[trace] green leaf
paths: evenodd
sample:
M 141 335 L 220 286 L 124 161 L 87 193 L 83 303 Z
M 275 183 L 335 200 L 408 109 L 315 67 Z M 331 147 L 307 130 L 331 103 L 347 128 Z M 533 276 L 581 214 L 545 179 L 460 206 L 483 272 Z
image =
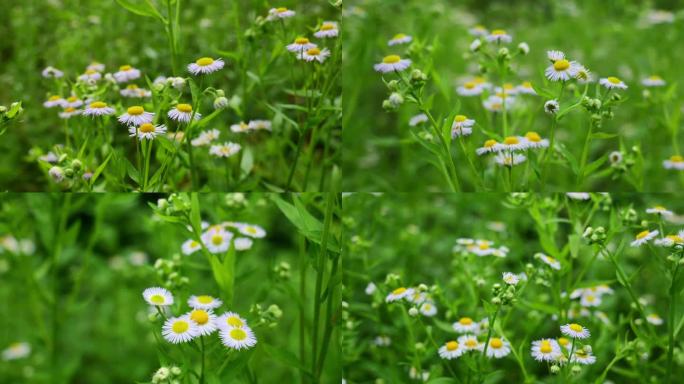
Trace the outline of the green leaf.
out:
M 90 180 L 90 185 L 93 186 L 99 176 L 103 171 L 114 153 L 115 152 L 110 152 L 110 153 L 107 157 L 94 172 Z
M 285 201 L 276 194 L 272 194 L 270 197 L 276 204 L 283 214 L 297 227 L 301 234 L 314 243 L 321 245 L 321 239 L 323 228 L 323 224 L 309 213 L 301 203 L 295 198 L 295 202 L 296 206 Z M 334 237 L 329 237 L 328 239 L 327 246 L 328 250 L 337 253 L 341 251 L 338 243 Z
M 311 376 L 310 370 L 297 358 L 295 354 L 281 347 L 275 347 L 265 343 L 263 345 L 264 349 L 269 356 L 275 360 L 281 363 L 285 366 L 291 368 L 297 368 L 301 372 L 305 373 L 306 375 Z
M 150 17 L 155 17 L 164 22 L 166 22 L 162 15 L 158 12 L 156 8 L 147 0 L 142 1 L 138 0 L 137 1 L 131 0 L 116 0 L 118 4 L 131 12 L 141 16 Z
M 138 171 L 134 165 L 127 159 L 127 158 L 123 157 L 122 158 L 125 162 L 127 170 L 127 172 L 129 176 L 135 183 L 140 184 L 140 175 Z
M 254 162 L 254 158 L 252 150 L 248 147 L 243 150 L 242 158 L 241 159 L 240 168 L 243 174 L 241 178 L 246 178 L 252 172 Z
M 192 227 L 195 231 L 200 232 L 201 230 L 201 211 L 198 198 L 198 194 L 195 192 L 191 194 L 191 205 L 190 218 Z

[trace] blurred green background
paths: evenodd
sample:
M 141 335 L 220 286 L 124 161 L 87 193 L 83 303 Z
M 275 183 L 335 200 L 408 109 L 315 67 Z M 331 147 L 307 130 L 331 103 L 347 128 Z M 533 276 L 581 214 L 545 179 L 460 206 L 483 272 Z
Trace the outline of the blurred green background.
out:
M 623 149 L 629 150 L 633 145 L 640 144 L 644 159 L 645 191 L 657 192 L 681 188 L 684 182 L 677 172 L 664 170 L 661 162 L 674 154 L 671 137 L 663 123 L 663 106 L 647 106 L 642 97 L 641 78 L 654 74 L 660 75 L 671 85 L 680 82 L 684 75 L 684 52 L 675 48 L 684 35 L 681 1 L 610 0 L 486 1 L 352 0 L 345 3 L 343 38 L 345 54 L 343 64 L 344 119 L 343 123 L 345 191 L 447 191 L 447 186 L 440 174 L 426 160 L 432 155 L 411 138 L 408 122 L 419 111 L 407 102 L 395 113 L 385 113 L 381 104 L 388 94 L 379 74 L 372 69 L 386 55 L 393 53 L 405 54 L 408 45 L 388 47 L 386 42 L 399 32 L 411 35 L 417 43 L 413 52 L 414 68 L 436 71 L 429 81 L 426 94 L 435 94 L 433 114 L 438 119 L 453 113 L 458 99 L 462 102 L 461 112 L 481 122 L 487 121 L 482 108 L 475 99 L 458 97 L 455 88 L 467 77 L 477 73 L 476 61 L 463 59 L 473 38 L 467 29 L 479 23 L 490 29 L 503 28 L 513 35 L 512 51 L 521 42 L 527 42 L 531 48 L 528 57 L 517 58 L 519 79 L 541 84 L 544 69 L 547 65 L 546 50 L 556 49 L 587 66 L 596 76 L 618 75 L 631 87 L 621 94 L 630 99 L 615 110 L 615 119 L 605 122 L 603 131 L 620 134 Z M 587 129 L 587 119 L 583 113 L 572 113 L 561 121 L 556 137 L 579 159 Z M 548 138 L 550 121 L 542 111 L 544 99 L 540 97 L 524 97 L 537 103 L 529 127 Z M 630 191 L 635 189 L 624 181 L 603 177 L 589 181 L 588 190 Z M 590 161 L 621 149 L 620 139 L 594 140 L 589 157 Z M 672 11 L 678 19 L 672 24 L 649 25 L 645 20 L 652 9 Z M 572 178 L 569 170 L 555 165 L 550 185 L 560 191 Z M 461 177 L 467 180 L 469 176 L 460 147 L 454 143 L 451 148 Z M 485 135 L 476 128 L 470 139 L 471 149 L 484 143 Z M 683 102 L 680 95 L 667 108 L 671 115 L 678 115 Z M 492 167 L 477 160 L 478 167 Z M 609 168 L 608 161 L 600 170 Z

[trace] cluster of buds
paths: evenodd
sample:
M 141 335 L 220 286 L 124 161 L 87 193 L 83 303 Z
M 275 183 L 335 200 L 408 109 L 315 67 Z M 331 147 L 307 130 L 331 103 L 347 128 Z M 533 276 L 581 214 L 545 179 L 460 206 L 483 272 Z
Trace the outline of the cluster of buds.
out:
M 621 209 L 619 211 L 619 216 L 623 225 L 624 226 L 629 227 L 634 226 L 637 224 L 638 220 L 638 215 L 635 209 L 631 208 L 627 208 Z
M 605 243 L 607 237 L 605 228 L 601 226 L 597 227 L 598 228 L 588 227 L 586 228 L 583 234 L 583 238 L 584 238 L 591 244 L 598 244 L 600 245 Z
M 0 127 L 3 127 L 11 121 L 17 119 L 23 111 L 23 109 L 20 102 L 13 102 L 9 108 L 3 105 L 0 105 Z
M 515 295 L 516 291 L 516 286 L 513 284 L 507 284 L 503 285 L 499 283 L 495 283 L 492 287 L 492 296 L 491 303 L 497 306 L 501 305 L 502 306 L 511 305 L 515 303 L 516 299 Z
M 154 268 L 159 279 L 163 281 L 165 287 L 171 290 L 176 290 L 184 286 L 188 285 L 190 279 L 180 274 L 181 264 L 181 258 L 179 254 L 174 254 L 170 260 L 166 259 L 158 259 L 155 261 Z
M 181 381 L 179 380 L 182 373 L 181 369 L 177 366 L 165 367 L 163 366 L 157 370 L 153 376 L 151 382 L 154 384 L 180 384 Z
M 508 203 L 513 206 L 525 206 L 532 202 L 532 201 L 531 197 L 529 193 L 512 193 L 508 195 L 507 202 Z
M 250 309 L 250 313 L 257 319 L 256 324 L 258 326 L 265 326 L 271 328 L 276 327 L 280 318 L 282 317 L 283 313 L 279 306 L 275 304 L 271 304 L 268 308 L 264 310 L 261 304 L 253 304 Z
M 244 208 L 248 202 L 244 193 L 230 193 L 225 195 L 224 201 L 226 205 L 232 208 Z
M 191 208 L 191 204 L 190 199 L 188 195 L 183 193 L 174 193 L 169 196 L 168 199 L 162 198 L 157 200 L 157 209 L 159 213 L 165 216 L 182 216 L 189 212 Z
M 290 272 L 291 268 L 290 264 L 287 262 L 283 261 L 279 263 L 273 268 L 273 270 L 278 279 L 286 281 L 289 280 L 291 276 Z

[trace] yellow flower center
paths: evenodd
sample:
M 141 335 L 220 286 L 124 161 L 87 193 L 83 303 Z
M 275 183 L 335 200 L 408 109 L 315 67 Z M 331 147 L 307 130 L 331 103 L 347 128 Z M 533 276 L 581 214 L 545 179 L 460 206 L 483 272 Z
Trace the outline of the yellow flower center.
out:
M 396 289 L 391 293 L 394 295 L 399 295 L 405 293 L 407 289 L 404 287 L 400 287 Z
M 446 343 L 446 348 L 448 351 L 452 351 L 457 350 L 459 345 L 458 342 L 454 341 L 450 341 Z
M 663 79 L 659 76 L 655 75 L 652 75 L 648 78 L 651 80 L 658 81 Z
M 480 84 L 485 83 L 486 80 L 482 77 L 478 77 L 480 76 L 476 77 L 472 80 L 477 84 Z
M 508 145 L 512 145 L 519 144 L 519 140 L 517 137 L 513 136 L 509 136 L 504 139 L 504 144 Z
M 636 235 L 636 239 L 642 239 L 649 235 L 650 231 L 649 230 L 645 230 Z
M 459 123 L 467 120 L 467 117 L 464 115 L 456 115 L 454 121 Z
M 192 106 L 189 104 L 177 104 L 176 109 L 181 112 L 188 113 L 192 112 Z
M 150 301 L 156 304 L 163 304 L 165 301 L 164 297 L 162 295 L 156 294 L 150 297 Z
M 330 23 L 323 23 L 320 28 L 321 31 L 326 31 L 333 30 L 335 29 L 335 25 Z
M 545 354 L 553 352 L 551 351 L 553 350 L 550 342 L 545 340 L 544 342 L 543 340 L 540 346 L 540 352 Z
M 78 100 L 79 99 L 75 96 L 72 96 L 68 98 L 67 101 L 71 103 L 72 103 Z
M 503 89 L 506 90 L 510 90 L 514 89 L 514 88 L 513 84 L 509 83 L 505 83 L 507 84 L 504 84 Z
M 613 84 L 617 84 L 621 83 L 621 80 L 619 78 L 610 76 L 612 77 L 610 77 L 607 78 L 608 81 Z
M 397 34 L 393 37 L 393 41 L 394 40 L 402 39 L 406 37 L 406 34 L 400 33 L 398 34 Z
M 131 84 L 127 86 L 127 89 L 136 89 L 139 87 L 135 84 Z
M 527 81 L 526 81 L 522 83 L 522 87 L 527 88 L 532 88 L 532 86 L 531 82 Z
M 467 339 L 465 343 L 468 348 L 473 348 L 477 347 L 478 343 L 477 340 L 471 339 Z
M 677 235 L 668 235 L 667 238 L 676 243 L 680 243 L 678 244 L 684 243 L 684 239 Z
M 230 333 L 231 338 L 232 338 L 239 341 L 245 340 L 247 337 L 247 335 L 245 331 L 239 328 L 235 328 L 231 330 Z
M 684 157 L 683 157 L 679 155 L 672 155 L 670 159 L 671 162 L 678 162 L 676 163 L 684 162 Z
M 499 338 L 493 338 L 491 339 L 490 340 L 490 347 L 497 349 L 502 347 L 503 345 L 503 343 L 501 339 Z
M 223 243 L 223 237 L 219 235 L 213 235 L 211 239 L 212 243 L 213 244 L 218 246 L 219 245 Z
M 149 123 L 144 123 L 139 127 L 139 131 L 142 133 L 151 133 L 155 131 L 155 128 L 153 124 Z
M 64 111 L 64 112 L 71 113 L 77 110 L 73 107 L 67 107 Z
M 525 138 L 530 141 L 534 142 L 538 142 L 541 141 L 541 138 L 539 134 L 535 132 L 528 132 L 525 134 Z
M 320 54 L 321 52 L 319 48 L 313 47 L 315 48 L 308 49 L 306 53 L 311 56 L 316 56 Z
M 145 112 L 144 111 L 143 107 L 139 106 L 132 106 L 127 109 L 127 113 L 130 115 L 141 115 Z
M 103 102 L 99 101 L 97 101 L 90 104 L 91 109 L 92 108 L 97 108 L 95 109 L 103 108 L 107 107 L 107 104 Z
M 248 228 L 247 226 L 245 230 L 249 233 L 253 235 L 257 233 L 257 229 L 254 227 L 249 226 Z
M 132 69 L 132 66 L 128 65 L 124 65 L 119 67 L 120 71 L 128 71 Z
M 202 325 L 206 324 L 209 320 L 209 316 L 207 312 L 203 310 L 193 310 L 191 313 L 190 318 L 197 323 L 197 324 Z
M 54 96 L 52 96 L 47 100 L 52 101 L 56 101 L 61 99 L 61 97 L 56 95 Z
M 93 69 L 87 69 L 85 72 L 86 75 L 91 75 L 96 73 L 98 72 Z
M 553 66 L 555 70 L 559 71 L 563 71 L 568 69 L 570 66 L 570 65 L 569 61 L 565 59 L 561 59 L 554 62 Z
M 580 350 L 575 351 L 575 355 L 580 358 L 585 358 L 589 355 L 582 349 L 578 349 Z
M 174 333 L 182 333 L 186 332 L 189 328 L 189 324 L 185 321 L 177 321 L 172 325 L 172 329 Z
M 208 304 L 213 302 L 213 297 L 206 295 L 201 295 L 197 297 L 197 301 L 203 304 Z M 195 241 L 194 243 L 196 243 Z
M 595 297 L 592 295 L 588 295 L 584 298 L 589 302 L 593 302 L 595 301 Z
M 280 7 L 275 10 L 279 13 L 287 12 L 288 10 L 288 8 L 284 7 Z
M 391 64 L 398 63 L 401 59 L 399 55 L 391 55 L 384 57 L 383 62 L 383 63 L 387 64 Z
M 470 318 L 468 317 L 464 317 L 459 320 L 459 324 L 467 326 L 472 324 L 473 322 L 474 321 Z
M 490 148 L 496 145 L 497 143 L 497 141 L 492 139 L 485 141 L 484 146 L 486 148 Z
M 207 66 L 213 64 L 214 60 L 212 58 L 206 57 L 202 57 L 196 61 L 196 64 L 200 66 Z
M 489 243 L 485 242 L 484 243 L 480 243 L 478 246 L 480 250 L 486 250 L 490 248 L 490 247 Z
M 566 338 L 562 337 L 558 339 L 558 343 L 563 346 L 564 346 L 568 345 L 570 341 Z
M 659 206 L 655 206 L 654 209 L 662 211 L 664 211 L 667 209 L 663 206 L 657 205 Z
M 506 31 L 502 29 L 494 29 L 496 30 L 492 30 L 491 34 L 497 36 L 506 35 Z
M 302 37 L 299 37 L 295 39 L 295 44 L 302 45 L 308 44 L 310 39 Z
M 469 81 L 464 84 L 464 87 L 467 89 L 472 89 L 476 87 L 476 83 L 473 81 Z
M 238 317 L 232 316 L 226 318 L 226 322 L 229 326 L 234 327 L 242 327 L 245 325 L 244 324 Z
M 569 325 L 569 329 L 575 332 L 581 332 L 583 331 L 583 327 L 581 325 L 574 323 L 573 323 Z

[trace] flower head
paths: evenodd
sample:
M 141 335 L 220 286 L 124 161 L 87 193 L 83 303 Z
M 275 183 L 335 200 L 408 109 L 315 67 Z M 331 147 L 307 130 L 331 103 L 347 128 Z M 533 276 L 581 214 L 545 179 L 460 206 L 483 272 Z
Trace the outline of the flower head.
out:
M 88 116 L 101 116 L 114 114 L 115 112 L 114 108 L 109 107 L 105 102 L 99 101 L 95 101 L 90 103 L 88 107 L 85 108 L 83 115 Z
M 494 358 L 502 358 L 508 355 L 511 351 L 510 343 L 506 339 L 495 337 L 491 337 L 489 341 L 486 353 L 487 357 Z
M 455 331 L 459 333 L 477 333 L 479 326 L 477 322 L 473 321 L 473 319 L 469 317 L 461 317 L 458 321 L 453 323 L 452 326 Z
M 510 43 L 512 40 L 512 36 L 508 34 L 505 30 L 501 29 L 495 29 L 490 32 L 485 38 L 488 42 L 505 43 Z
M 122 83 L 137 79 L 141 76 L 141 71 L 129 65 L 124 65 L 119 68 L 119 70 L 113 74 L 114 78 L 118 83 Z
M 339 33 L 338 23 L 333 21 L 324 21 L 320 26 L 318 30 L 314 34 L 315 37 L 320 38 L 330 38 L 337 37 Z
M 198 59 L 193 63 L 188 64 L 187 68 L 189 72 L 195 75 L 207 74 L 215 72 L 223 68 L 225 64 L 222 59 L 215 59 L 208 57 L 203 57 Z
M 231 142 L 224 142 L 224 143 L 210 146 L 209 154 L 219 157 L 230 157 L 238 153 L 241 149 L 241 145 Z
M 398 55 L 391 55 L 384 57 L 382 62 L 374 65 L 374 69 L 378 72 L 385 73 L 397 71 L 397 72 L 402 71 L 408 68 L 411 64 L 411 60 L 407 59 L 403 59 Z
M 467 351 L 456 341 L 451 340 L 447 342 L 442 346 L 438 349 L 439 356 L 443 359 L 452 360 L 450 359 L 455 359 L 463 355 Z
M 178 317 L 174 317 L 167 319 L 162 328 L 162 336 L 168 341 L 175 344 L 190 341 L 200 335 L 196 323 L 188 315 Z
M 245 325 L 244 327 L 224 328 L 220 329 L 219 335 L 224 345 L 230 348 L 238 350 L 251 348 L 258 342 L 251 328 Z
M 148 304 L 155 306 L 169 306 L 173 304 L 174 300 L 173 295 L 169 291 L 164 288 L 158 287 L 153 287 L 143 290 L 143 297 Z
M 600 79 L 599 83 L 606 88 L 611 89 L 627 89 L 628 87 L 622 80 L 616 77 L 612 76 L 611 77 L 603 78 Z
M 388 45 L 391 46 L 408 43 L 412 41 L 412 36 L 401 33 L 397 34 L 393 37 L 393 38 L 388 41 Z
M 323 48 L 322 50 L 317 47 L 314 47 L 301 52 L 297 56 L 297 58 L 309 62 L 317 62 L 322 63 L 330 56 L 330 52 L 327 48 Z
M 155 125 L 151 123 L 144 123 L 137 127 L 133 126 L 129 127 L 129 137 L 137 136 L 139 140 L 148 139 L 146 140 L 151 140 L 156 138 L 156 136 L 166 133 L 167 129 L 164 125 Z
M 217 308 L 223 304 L 221 300 L 212 296 L 208 295 L 192 295 L 188 300 L 188 304 L 191 308 L 196 309 L 200 309 L 209 310 Z
M 569 337 L 576 339 L 584 339 L 590 337 L 590 333 L 588 329 L 576 323 L 571 323 L 569 324 L 565 324 L 560 327 L 561 333 Z
M 552 339 L 543 339 L 532 342 L 531 355 L 538 361 L 542 361 L 553 362 L 560 358 L 562 354 L 560 347 L 557 341 Z
M 172 109 L 168 113 L 168 117 L 176 121 L 183 123 L 188 123 L 193 115 L 193 107 L 189 104 L 179 103 Z M 194 113 L 194 120 L 199 120 L 201 117 L 200 113 Z
M 635 235 L 635 240 L 629 244 L 633 247 L 637 247 L 642 245 L 648 242 L 654 238 L 659 234 L 658 230 L 651 231 L 647 230 L 645 230 Z
M 130 126 L 138 126 L 147 123 L 151 123 L 154 117 L 154 113 L 149 112 L 145 111 L 142 106 L 132 106 L 127 109 L 127 112 L 120 116 L 118 119 L 121 123 L 126 124 Z

